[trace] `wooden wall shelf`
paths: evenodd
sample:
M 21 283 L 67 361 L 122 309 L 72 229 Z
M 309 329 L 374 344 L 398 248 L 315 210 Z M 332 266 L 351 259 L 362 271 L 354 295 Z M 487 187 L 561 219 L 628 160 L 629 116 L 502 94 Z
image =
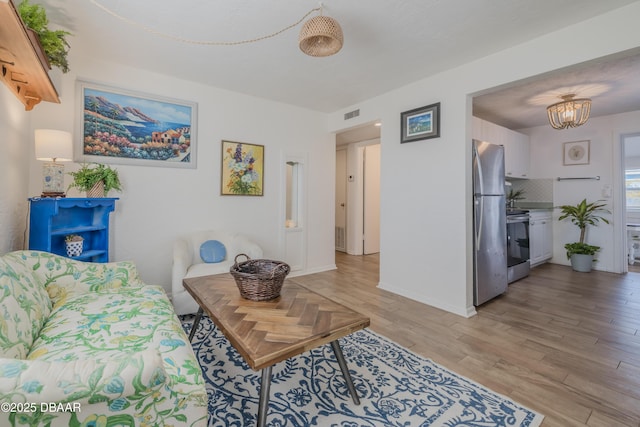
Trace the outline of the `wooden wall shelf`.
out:
M 0 78 L 24 105 L 28 112 L 41 101 L 60 103 L 57 91 L 50 79 L 47 68 L 43 65 L 36 52 L 39 47 L 34 45 L 30 39 L 26 29 L 12 0 L 0 0 Z

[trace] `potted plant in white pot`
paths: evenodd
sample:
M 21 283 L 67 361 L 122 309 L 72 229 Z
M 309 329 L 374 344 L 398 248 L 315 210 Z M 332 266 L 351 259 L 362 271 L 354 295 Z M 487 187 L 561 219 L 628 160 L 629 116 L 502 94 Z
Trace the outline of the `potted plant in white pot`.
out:
M 562 213 L 558 219 L 561 221 L 568 219 L 580 229 L 580 238 L 578 242 L 568 243 L 564 245 L 567 252 L 567 258 L 570 259 L 573 270 L 581 272 L 587 272 L 591 271 L 592 266 L 595 254 L 601 247 L 585 243 L 586 228 L 590 225 L 595 226 L 601 221 L 609 225 L 609 221 L 600 214 L 605 213 L 612 213 L 605 208 L 606 204 L 599 201 L 588 203 L 585 198 L 581 202 L 576 205 L 564 205 L 560 206 Z
M 84 240 L 82 236 L 75 234 L 72 234 L 65 236 L 65 240 L 66 252 L 68 257 L 72 257 L 81 255 L 83 251 L 83 242 Z
M 103 164 L 92 163 L 94 164 L 83 164 L 81 168 L 77 171 L 68 173 L 73 177 L 73 181 L 68 188 L 74 187 L 81 191 L 85 191 L 88 197 L 105 197 L 110 190 L 122 191 L 120 180 L 117 170 Z

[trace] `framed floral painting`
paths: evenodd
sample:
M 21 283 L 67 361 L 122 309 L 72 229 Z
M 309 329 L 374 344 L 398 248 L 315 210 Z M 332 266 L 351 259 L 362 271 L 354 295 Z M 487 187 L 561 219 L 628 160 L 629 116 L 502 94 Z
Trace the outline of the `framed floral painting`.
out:
M 221 195 L 228 195 L 263 196 L 264 171 L 264 146 L 260 145 L 229 141 L 222 140 Z

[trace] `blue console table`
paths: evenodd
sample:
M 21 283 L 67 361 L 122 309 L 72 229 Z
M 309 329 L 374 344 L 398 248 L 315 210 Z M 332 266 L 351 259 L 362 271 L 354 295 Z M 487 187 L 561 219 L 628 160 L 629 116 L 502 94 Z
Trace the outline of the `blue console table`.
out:
M 47 251 L 66 257 L 65 236 L 72 234 L 80 235 L 84 238 L 83 251 L 80 255 L 72 258 L 84 261 L 99 262 L 109 262 L 109 215 L 115 208 L 115 202 L 119 198 L 29 198 L 30 206 L 30 216 L 29 249 Z

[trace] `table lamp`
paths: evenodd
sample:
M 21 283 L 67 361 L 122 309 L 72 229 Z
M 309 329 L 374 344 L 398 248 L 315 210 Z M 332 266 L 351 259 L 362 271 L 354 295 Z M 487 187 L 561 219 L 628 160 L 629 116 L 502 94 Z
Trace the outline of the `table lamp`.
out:
M 41 197 L 65 197 L 64 184 L 64 165 L 56 162 L 72 161 L 73 154 L 72 139 L 71 133 L 63 131 L 48 129 L 35 129 L 35 155 L 37 160 L 46 161 L 43 164 L 43 191 Z

